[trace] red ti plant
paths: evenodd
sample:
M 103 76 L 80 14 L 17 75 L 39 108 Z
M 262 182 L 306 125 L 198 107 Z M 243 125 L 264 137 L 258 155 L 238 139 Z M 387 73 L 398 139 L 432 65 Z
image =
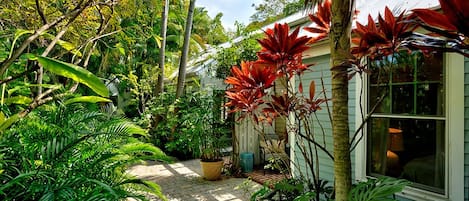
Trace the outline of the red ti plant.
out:
M 231 75 L 224 81 L 231 86 L 226 92 L 226 96 L 230 100 L 226 105 L 232 108 L 231 112 L 241 112 L 240 118 L 251 117 L 257 126 L 267 126 L 273 122 L 277 117 L 281 117 L 286 120 L 287 127 L 286 128 L 288 133 L 294 133 L 299 138 L 303 139 L 314 146 L 304 145 L 297 145 L 305 155 L 309 168 L 313 173 L 314 183 L 318 190 L 321 187 L 318 172 L 314 163 L 317 162 L 317 150 L 322 149 L 329 157 L 333 158 L 331 154 L 322 146 L 314 140 L 313 133 L 310 122 L 316 117 L 315 112 L 321 109 L 320 105 L 328 100 L 317 96 L 323 92 L 316 93 L 314 81 L 310 83 L 309 95 L 303 95 L 303 86 L 301 82 L 302 74 L 312 66 L 306 65 L 302 62 L 302 53 L 310 47 L 306 45 L 312 38 L 305 36 L 299 36 L 299 28 L 290 32 L 290 27 L 286 24 L 275 24 L 274 28 L 265 31 L 265 38 L 258 40 L 262 48 L 258 54 L 258 60 L 253 62 L 245 62 L 241 64 L 241 68 L 236 66 L 231 69 Z M 295 76 L 300 81 L 297 88 L 290 80 Z M 290 115 L 294 115 L 294 122 L 290 122 Z M 289 160 L 282 163 L 289 165 Z M 301 140 L 295 140 L 296 144 Z M 274 83 L 276 86 L 274 91 Z M 264 133 L 260 133 L 262 137 Z
M 351 40 L 356 46 L 352 48 L 352 54 L 359 58 L 363 56 L 371 57 L 371 59 L 380 58 L 393 54 L 399 49 L 402 48 L 401 43 L 408 36 L 412 34 L 416 27 L 416 26 L 410 23 L 405 23 L 409 21 L 409 17 L 404 17 L 404 11 L 400 13 L 397 17 L 393 15 L 392 11 L 386 6 L 384 14 L 384 18 L 380 13 L 378 17 L 378 25 L 375 21 L 369 14 L 368 18 L 368 22 L 366 26 L 356 21 L 356 27 L 352 32 L 357 35 Z
M 270 66 L 259 64 L 255 62 L 241 62 L 241 68 L 235 66 L 231 70 L 232 76 L 226 78 L 225 82 L 233 87 L 230 90 L 226 91 L 226 95 L 230 100 L 226 105 L 232 108 L 231 112 L 242 112 L 240 118 L 244 118 L 246 115 L 251 114 L 256 122 L 258 121 L 258 116 L 256 112 L 260 105 L 264 103 L 263 97 L 266 95 L 266 90 L 272 87 L 276 78 L 276 74 Z
M 315 27 L 305 27 L 304 29 L 312 33 L 314 33 L 318 34 L 317 37 L 312 38 L 310 42 L 310 43 L 314 43 L 322 39 L 327 37 L 330 31 L 331 13 L 331 0 L 327 0 L 322 3 L 323 4 L 318 4 L 317 7 L 317 12 L 314 14 L 309 14 L 309 17 L 311 21 L 315 23 Z
M 282 78 L 289 80 L 295 75 L 300 75 L 310 67 L 302 63 L 302 53 L 309 48 L 306 44 L 311 38 L 304 36 L 298 36 L 299 30 L 297 27 L 291 34 L 288 24 L 276 24 L 273 29 L 269 29 L 265 31 L 265 38 L 258 40 L 262 47 L 261 51 L 258 54 L 258 60 L 253 62 L 243 62 L 240 67 L 234 66 L 231 70 L 231 76 L 226 78 L 225 83 L 231 85 L 230 89 L 225 92 L 229 100 L 227 106 L 231 107 L 233 112 L 242 111 L 240 118 L 244 118 L 249 114 L 257 124 L 262 119 L 272 124 L 272 117 L 281 115 L 286 116 L 292 108 L 287 104 L 292 104 L 292 98 L 291 94 L 294 90 L 287 88 L 286 95 L 283 94 L 279 96 L 269 93 L 274 84 L 275 80 Z M 268 107 L 263 109 L 259 106 L 264 105 Z M 273 100 L 267 104 L 268 99 Z
M 469 54 L 465 53 L 464 50 L 469 50 L 469 4 L 467 0 L 439 0 L 441 7 L 442 13 L 429 9 L 412 9 L 413 13 L 420 21 L 419 25 L 431 32 L 431 34 L 425 35 L 421 35 L 415 38 L 410 45 L 425 50 L 440 50 L 460 53 L 469 58 Z M 433 36 L 443 36 L 447 40 L 442 40 Z

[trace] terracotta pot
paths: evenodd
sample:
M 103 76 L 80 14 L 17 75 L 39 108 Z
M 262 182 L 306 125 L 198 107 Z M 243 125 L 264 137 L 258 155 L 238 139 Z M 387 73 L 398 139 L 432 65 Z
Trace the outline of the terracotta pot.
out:
M 211 181 L 217 180 L 221 178 L 221 172 L 223 165 L 223 160 L 219 160 L 221 161 L 211 162 L 206 162 L 200 161 L 201 165 L 204 179 Z

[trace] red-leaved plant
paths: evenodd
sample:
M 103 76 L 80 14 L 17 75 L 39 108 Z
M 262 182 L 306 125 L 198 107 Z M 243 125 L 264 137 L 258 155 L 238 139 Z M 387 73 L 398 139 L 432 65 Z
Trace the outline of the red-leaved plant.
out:
M 273 118 L 280 116 L 288 116 L 289 112 L 295 110 L 294 105 L 301 101 L 308 104 L 310 108 L 319 108 L 316 104 L 324 102 L 315 100 L 314 93 L 308 98 L 301 100 L 297 97 L 293 96 L 293 91 L 298 91 L 302 94 L 303 88 L 300 82 L 299 89 L 295 90 L 288 84 L 290 79 L 295 75 L 301 76 L 310 66 L 302 63 L 302 53 L 309 48 L 307 45 L 311 38 L 306 36 L 298 36 L 299 28 L 290 33 L 290 27 L 286 24 L 276 24 L 273 29 L 267 29 L 265 32 L 265 38 L 258 40 L 262 48 L 258 55 L 258 60 L 251 62 L 243 62 L 240 67 L 234 66 L 231 70 L 231 75 L 224 81 L 232 87 L 225 92 L 229 100 L 226 105 L 232 108 L 231 112 L 242 112 L 240 118 L 243 118 L 249 115 L 256 123 L 263 122 L 272 123 Z M 276 94 L 270 89 L 274 86 L 274 82 L 279 79 L 286 79 L 285 91 Z
M 317 12 L 314 14 L 309 14 L 309 17 L 311 21 L 315 23 L 315 27 L 305 27 L 304 29 L 312 33 L 318 34 L 318 35 L 310 40 L 310 43 L 314 43 L 318 41 L 327 37 L 330 31 L 331 13 L 331 0 L 325 0 L 323 4 L 319 4 L 317 7 Z
M 317 118 L 314 113 L 321 109 L 321 105 L 328 100 L 320 95 L 325 93 L 323 92 L 316 93 L 314 80 L 310 84 L 308 95 L 303 94 L 302 74 L 312 66 L 303 63 L 302 58 L 303 52 L 310 47 L 306 44 L 310 41 L 318 41 L 306 36 L 298 36 L 299 32 L 299 27 L 290 32 L 290 27 L 286 24 L 275 24 L 274 28 L 265 31 L 265 38 L 258 40 L 262 48 L 258 54 L 258 60 L 251 62 L 242 62 L 241 67 L 235 66 L 231 68 L 231 76 L 227 77 L 225 82 L 231 86 L 226 92 L 226 96 L 230 101 L 225 105 L 230 107 L 232 112 L 241 112 L 238 120 L 248 117 L 252 118 L 256 126 L 261 127 L 271 125 L 276 118 L 280 117 L 287 120 L 287 133 L 293 133 L 297 136 L 296 145 L 300 150 L 299 152 L 307 159 L 307 167 L 313 174 L 313 181 L 316 192 L 320 192 L 323 186 L 319 178 L 319 172 L 316 168 L 318 163 L 317 160 L 309 160 L 317 157 L 317 152 L 319 149 L 325 151 L 330 158 L 334 157 L 327 151 L 324 144 L 321 145 L 314 140 L 314 135 L 310 122 Z M 291 81 L 295 77 L 299 82 L 297 86 Z M 289 167 L 290 161 L 281 161 L 285 166 Z M 290 115 L 293 115 L 295 120 L 289 123 Z M 264 133 L 260 133 L 261 139 L 265 139 Z M 316 198 L 319 199 L 319 193 Z M 260 131 L 264 129 L 257 129 Z
M 413 14 L 420 20 L 419 25 L 431 32 L 426 35 L 420 35 L 414 38 L 408 45 L 414 47 L 427 51 L 433 51 L 437 50 L 440 51 L 457 52 L 469 58 L 469 54 L 464 51 L 469 49 L 469 4 L 467 0 L 439 0 L 441 7 L 442 13 L 431 9 L 413 9 Z M 432 36 L 438 36 L 443 37 L 443 39 L 439 38 Z
M 367 56 L 372 59 L 379 58 L 392 54 L 401 47 L 401 42 L 415 30 L 416 26 L 405 22 L 409 20 L 408 17 L 404 17 L 404 12 L 401 12 L 396 18 L 387 6 L 384 13 L 384 18 L 380 13 L 378 17 L 378 25 L 375 21 L 369 14 L 368 19 L 368 23 L 366 26 L 356 21 L 356 28 L 352 31 L 357 35 L 351 40 L 356 46 L 352 48 L 352 53 L 358 57 Z

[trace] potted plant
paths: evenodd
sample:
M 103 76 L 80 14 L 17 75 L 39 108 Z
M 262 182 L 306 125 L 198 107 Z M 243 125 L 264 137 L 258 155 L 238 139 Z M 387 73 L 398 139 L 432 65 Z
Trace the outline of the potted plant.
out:
M 203 173 L 203 177 L 207 180 L 217 180 L 221 178 L 221 173 L 223 165 L 223 156 L 222 149 L 228 146 L 229 142 L 230 142 L 227 136 L 228 131 L 229 133 L 229 128 L 226 123 L 217 122 L 211 124 L 209 129 L 204 132 L 200 135 L 200 145 L 201 161 L 200 161 Z

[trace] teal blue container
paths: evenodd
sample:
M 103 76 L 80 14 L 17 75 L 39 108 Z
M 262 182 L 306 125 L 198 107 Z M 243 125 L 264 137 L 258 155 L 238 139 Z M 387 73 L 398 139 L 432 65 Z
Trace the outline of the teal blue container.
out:
M 248 173 L 253 171 L 254 154 L 250 152 L 244 152 L 240 154 L 240 162 L 241 168 L 243 173 Z

